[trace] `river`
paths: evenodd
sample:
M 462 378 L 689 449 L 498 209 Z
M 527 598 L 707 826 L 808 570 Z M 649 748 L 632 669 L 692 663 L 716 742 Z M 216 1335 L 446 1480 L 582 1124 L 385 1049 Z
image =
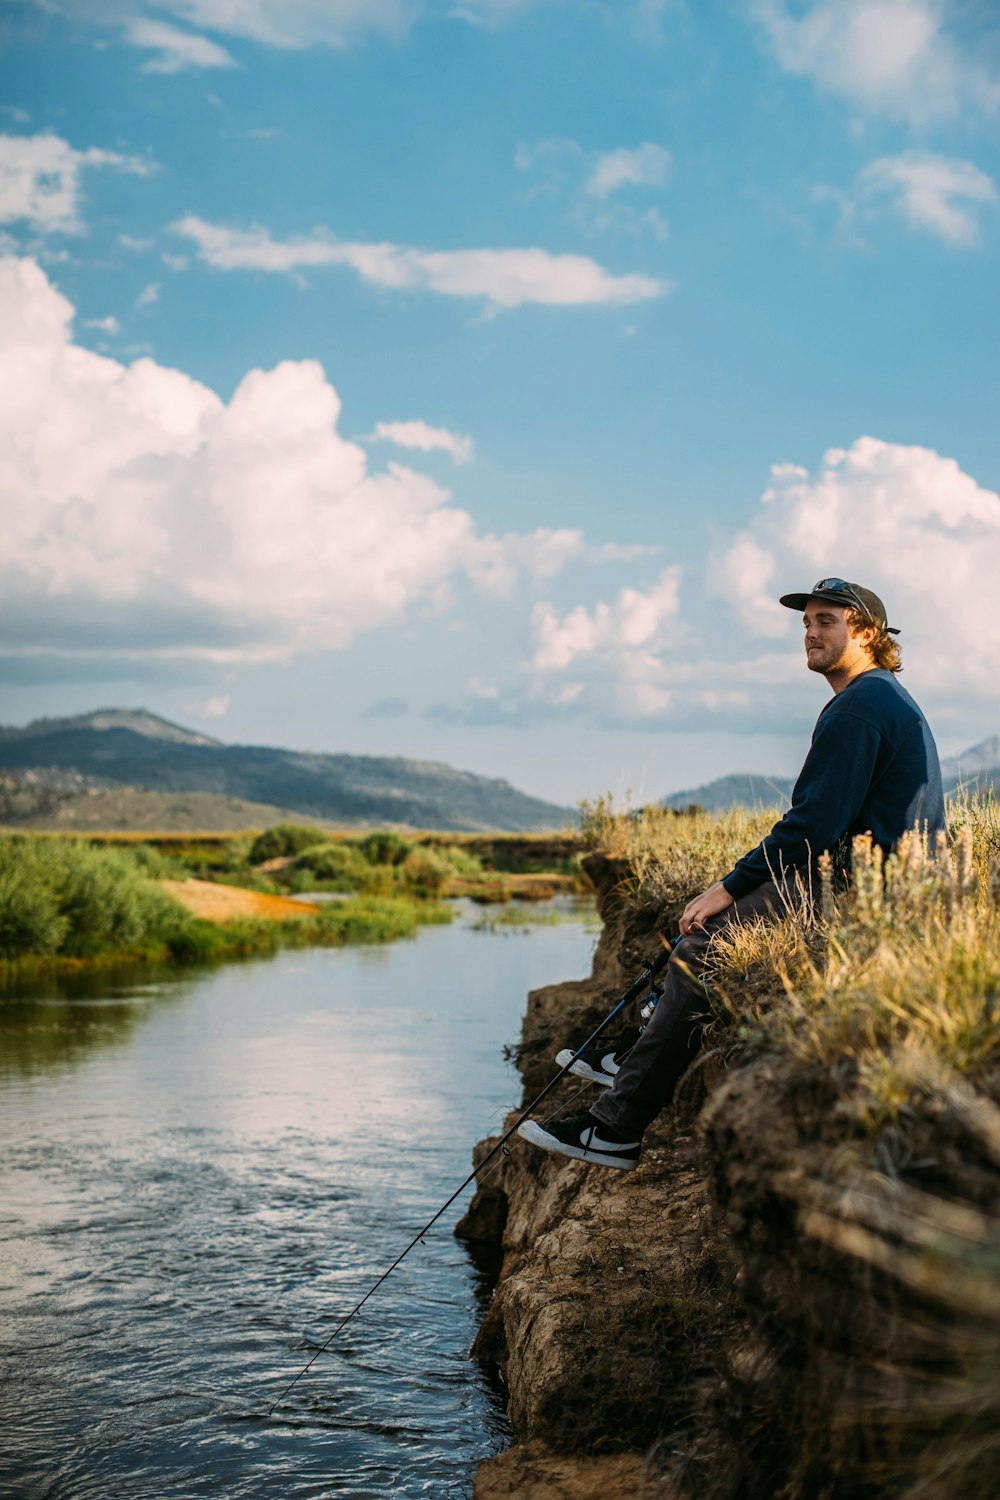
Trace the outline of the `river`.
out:
M 297 951 L 198 973 L 48 981 L 34 998 L 0 1002 L 0 1495 L 21 1500 L 165 1500 L 169 1497 L 355 1497 L 469 1497 L 474 1467 L 507 1441 L 503 1409 L 468 1356 L 485 1288 L 451 1228 L 469 1199 L 465 1194 L 268 1418 L 269 1408 L 331 1330 L 468 1172 L 473 1142 L 497 1127 L 519 1090 L 502 1045 L 517 1038 L 527 989 L 586 973 L 596 934 L 580 907 L 563 900 L 559 925 L 477 931 L 481 911 L 463 903 L 457 923 L 387 947 Z

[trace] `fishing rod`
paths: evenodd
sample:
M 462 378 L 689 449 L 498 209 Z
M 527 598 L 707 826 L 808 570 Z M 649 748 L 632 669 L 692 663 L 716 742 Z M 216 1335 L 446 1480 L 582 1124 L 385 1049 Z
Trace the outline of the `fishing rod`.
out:
M 608 1014 L 574 1053 L 572 1057 L 539 1093 L 498 1140 L 483 1159 L 454 1191 L 332 1332 L 325 1342 L 316 1350 L 308 1362 L 268 1409 L 268 1418 L 320 1356 L 381 1286 L 467 1187 L 505 1147 L 508 1140 L 544 1099 L 569 1072 L 575 1062 L 605 1030 L 610 1023 L 627 1005 L 636 1000 L 666 965 L 677 939 L 675 943 L 663 948 L 655 958 L 644 965 L 640 973 Z

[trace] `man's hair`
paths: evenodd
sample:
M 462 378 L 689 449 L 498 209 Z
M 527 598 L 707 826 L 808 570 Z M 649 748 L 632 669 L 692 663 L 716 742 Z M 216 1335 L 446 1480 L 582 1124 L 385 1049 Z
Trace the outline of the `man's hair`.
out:
M 887 630 L 873 623 L 873 621 L 859 610 L 851 608 L 846 617 L 848 626 L 854 633 L 867 630 L 870 634 L 866 644 L 876 666 L 894 673 L 902 672 L 901 649 L 899 644 Z

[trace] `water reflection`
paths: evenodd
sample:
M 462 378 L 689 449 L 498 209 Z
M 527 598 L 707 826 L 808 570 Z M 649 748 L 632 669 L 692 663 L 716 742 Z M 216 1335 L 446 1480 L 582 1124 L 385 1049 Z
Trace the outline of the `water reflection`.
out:
M 156 979 L 147 968 L 108 972 L 22 977 L 17 982 L 17 996 L 0 994 L 0 1081 L 14 1075 L 27 1076 L 73 1066 L 97 1049 L 127 1042 L 152 1007 L 185 994 L 193 979 L 178 980 L 176 973 Z
M 594 937 L 572 923 L 498 938 L 471 930 L 472 913 L 457 927 L 430 929 L 388 950 L 299 950 L 173 982 L 160 977 L 132 989 L 61 985 L 0 1008 L 4 1076 L 0 1096 L 0 1305 L 4 1313 L 4 1373 L 0 1409 L 0 1493 L 186 1500 L 190 1497 L 469 1496 L 471 1467 L 504 1442 L 505 1427 L 494 1400 L 468 1359 L 483 1282 L 448 1230 L 464 1204 L 416 1250 L 269 1421 L 266 1411 L 316 1347 L 466 1174 L 472 1142 L 497 1124 L 518 1090 L 500 1051 L 516 1035 L 527 989 L 586 971 Z

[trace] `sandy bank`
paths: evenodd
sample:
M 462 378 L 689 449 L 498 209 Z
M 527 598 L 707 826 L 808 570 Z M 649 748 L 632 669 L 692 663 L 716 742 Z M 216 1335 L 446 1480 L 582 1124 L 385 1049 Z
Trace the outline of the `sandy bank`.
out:
M 224 922 L 242 918 L 279 920 L 315 914 L 321 909 L 318 904 L 195 879 L 182 881 L 166 880 L 160 882 L 164 891 L 194 915 L 216 922 Z

